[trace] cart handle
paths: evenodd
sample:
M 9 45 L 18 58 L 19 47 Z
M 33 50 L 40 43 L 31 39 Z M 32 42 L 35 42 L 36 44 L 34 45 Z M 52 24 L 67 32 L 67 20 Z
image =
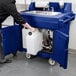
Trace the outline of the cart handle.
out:
M 72 20 L 74 20 L 75 16 L 76 15 L 73 15 L 69 16 L 64 17 L 64 19 L 62 19 L 58 20 L 64 24 L 71 21 Z

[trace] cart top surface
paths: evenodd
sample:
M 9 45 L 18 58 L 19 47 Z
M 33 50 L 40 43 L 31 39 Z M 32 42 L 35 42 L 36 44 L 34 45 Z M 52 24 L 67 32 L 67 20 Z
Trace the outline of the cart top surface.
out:
M 27 11 L 25 12 L 21 12 L 22 16 L 23 15 L 36 16 L 41 17 L 54 18 L 59 18 L 65 16 L 63 15 L 67 15 L 67 13 L 56 12 L 50 11 Z

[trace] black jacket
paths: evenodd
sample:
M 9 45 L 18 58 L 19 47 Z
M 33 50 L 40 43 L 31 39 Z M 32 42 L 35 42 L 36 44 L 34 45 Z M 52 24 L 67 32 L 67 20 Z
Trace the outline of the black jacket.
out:
M 17 1 L 13 0 L 0 0 L 0 25 L 9 15 L 13 16 L 17 23 L 23 24 L 26 23 L 26 22 L 18 12 L 16 8 L 15 3 Z

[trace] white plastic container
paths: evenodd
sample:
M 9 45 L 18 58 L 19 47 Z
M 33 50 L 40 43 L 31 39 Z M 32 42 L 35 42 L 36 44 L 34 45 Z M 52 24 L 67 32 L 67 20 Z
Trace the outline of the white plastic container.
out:
M 22 38 L 23 42 L 22 40 L 23 46 L 23 48 L 26 48 L 26 37 L 28 33 L 29 31 L 30 33 L 30 30 L 23 28 L 22 31 Z
M 37 30 L 34 32 L 29 32 L 31 31 L 27 29 L 23 29 L 22 31 L 23 39 L 23 48 L 27 48 L 27 54 L 36 55 L 37 55 L 38 52 L 42 50 L 42 45 L 43 37 L 42 33 Z

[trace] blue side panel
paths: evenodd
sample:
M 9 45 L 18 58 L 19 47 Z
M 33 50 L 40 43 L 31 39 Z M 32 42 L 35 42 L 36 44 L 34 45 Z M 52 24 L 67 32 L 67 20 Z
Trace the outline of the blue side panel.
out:
M 59 64 L 65 68 L 67 68 L 67 64 L 68 52 L 68 45 L 69 37 L 70 36 L 66 35 L 60 31 L 58 31 L 58 30 L 54 32 L 54 48 L 53 46 L 54 53 L 52 57 L 52 58 L 58 62 Z
M 72 6 L 71 8 L 72 4 L 70 3 L 64 3 L 64 7 L 62 8 L 60 8 L 60 6 L 58 2 L 51 2 L 50 1 L 49 6 L 50 11 L 52 6 L 54 9 L 54 11 L 59 12 L 63 12 L 64 13 L 68 12 L 72 12 Z
M 70 3 L 64 3 L 64 9 L 63 7 L 62 12 L 66 13 L 67 12 L 72 12 L 72 4 Z
M 50 11 L 52 6 L 54 9 L 54 11 L 60 12 L 61 10 L 58 2 L 51 2 L 50 1 L 49 6 Z
M 22 49 L 22 45 L 21 32 L 21 27 L 19 26 L 8 26 L 10 27 L 3 28 L 2 30 L 2 34 L 3 40 L 2 38 L 3 48 L 3 54 L 6 55 L 8 54 L 17 52 L 17 51 Z
M 35 10 L 35 2 L 32 2 L 29 7 L 30 12 L 31 10 Z

